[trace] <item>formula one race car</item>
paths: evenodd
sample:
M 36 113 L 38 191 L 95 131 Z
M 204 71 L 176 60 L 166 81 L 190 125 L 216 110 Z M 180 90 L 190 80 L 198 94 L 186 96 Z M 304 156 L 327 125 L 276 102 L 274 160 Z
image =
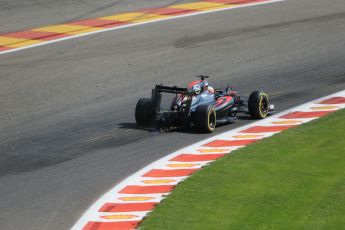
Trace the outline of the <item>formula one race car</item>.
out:
M 151 98 L 141 98 L 137 103 L 135 111 L 135 117 L 137 125 L 150 125 L 155 124 L 161 127 L 178 127 L 183 128 L 190 127 L 194 127 L 201 132 L 208 133 L 213 132 L 217 124 L 228 123 L 235 121 L 239 112 L 248 114 L 255 119 L 263 119 L 274 110 L 274 105 L 269 103 L 267 94 L 261 91 L 253 91 L 250 95 L 248 99 L 238 95 L 232 88 L 228 86 L 224 89 L 213 89 L 205 79 L 210 76 L 198 76 L 199 80 L 194 81 L 189 84 L 187 88 L 181 88 L 174 86 L 173 87 L 158 85 L 153 89 Z M 170 108 L 161 108 L 162 93 L 171 93 L 175 95 L 171 103 Z

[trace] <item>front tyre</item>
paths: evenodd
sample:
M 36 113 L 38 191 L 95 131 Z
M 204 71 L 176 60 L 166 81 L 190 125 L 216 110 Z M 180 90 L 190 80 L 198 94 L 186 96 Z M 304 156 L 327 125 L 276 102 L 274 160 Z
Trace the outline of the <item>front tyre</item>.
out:
M 153 112 L 151 99 L 149 98 L 140 98 L 136 105 L 135 114 L 136 123 L 141 126 L 145 125 L 149 125 L 152 118 Z
M 250 114 L 252 118 L 258 119 L 262 119 L 266 117 L 267 117 L 269 109 L 269 103 L 267 94 L 261 91 L 254 91 L 249 95 L 248 106 L 249 114 Z
M 194 123 L 197 130 L 204 133 L 211 133 L 215 130 L 216 124 L 216 112 L 213 106 L 204 104 L 206 105 L 201 105 L 197 107 L 195 112 L 194 115 Z

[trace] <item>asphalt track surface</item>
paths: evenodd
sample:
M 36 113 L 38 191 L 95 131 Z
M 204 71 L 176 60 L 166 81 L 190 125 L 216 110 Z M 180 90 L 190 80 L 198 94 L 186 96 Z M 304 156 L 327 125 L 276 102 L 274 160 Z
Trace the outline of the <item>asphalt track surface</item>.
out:
M 174 85 L 186 85 L 197 74 L 210 74 L 213 85 L 217 87 L 229 82 L 237 87 L 240 93 L 247 95 L 254 89 L 261 89 L 268 92 L 279 111 L 345 88 L 345 2 L 341 0 L 289 0 L 284 2 L 207 14 L 155 23 L 88 36 L 8 54 L 0 55 L 0 217 L 1 229 L 68 229 L 94 201 L 116 183 L 153 161 L 171 152 L 210 136 L 197 134 L 191 131 L 166 133 L 153 133 L 136 127 L 134 123 L 134 109 L 138 98 L 149 96 L 153 84 L 162 82 Z M 216 134 L 252 121 L 244 119 L 238 123 L 217 128 Z

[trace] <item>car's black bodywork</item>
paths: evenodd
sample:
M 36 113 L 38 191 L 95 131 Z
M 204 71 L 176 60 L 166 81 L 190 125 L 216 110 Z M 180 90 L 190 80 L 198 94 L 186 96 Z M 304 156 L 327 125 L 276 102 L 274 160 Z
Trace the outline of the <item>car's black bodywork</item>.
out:
M 172 87 L 160 85 L 156 85 L 152 92 L 151 99 L 140 99 L 137 104 L 136 111 L 136 120 L 139 125 L 146 125 L 154 123 L 162 127 L 189 127 L 194 125 L 198 129 L 203 132 L 212 132 L 217 124 L 236 121 L 238 112 L 248 113 L 254 118 L 264 118 L 273 109 L 268 103 L 268 98 L 266 94 L 260 91 L 255 91 L 250 95 L 249 99 L 239 96 L 232 88 L 228 87 L 222 90 L 220 89 L 213 90 L 205 79 L 208 76 L 199 76 L 201 79 L 190 83 L 188 87 L 182 88 L 174 86 Z M 176 95 L 172 102 L 170 108 L 165 109 L 161 108 L 162 93 L 171 93 Z M 210 92 L 210 87 L 213 91 Z

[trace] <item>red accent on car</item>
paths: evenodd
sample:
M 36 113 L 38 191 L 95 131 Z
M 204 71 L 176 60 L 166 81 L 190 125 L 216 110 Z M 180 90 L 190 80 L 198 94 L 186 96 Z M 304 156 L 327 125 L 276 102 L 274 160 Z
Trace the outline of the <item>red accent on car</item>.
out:
M 203 81 L 200 80 L 196 80 L 192 82 L 188 85 L 188 88 L 191 88 L 195 85 Z
M 223 97 L 218 98 L 216 104 L 213 106 L 218 107 L 219 107 L 225 103 L 227 103 L 234 98 L 230 96 L 225 96 Z

